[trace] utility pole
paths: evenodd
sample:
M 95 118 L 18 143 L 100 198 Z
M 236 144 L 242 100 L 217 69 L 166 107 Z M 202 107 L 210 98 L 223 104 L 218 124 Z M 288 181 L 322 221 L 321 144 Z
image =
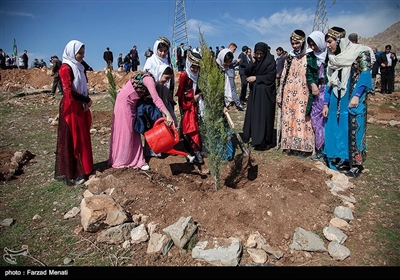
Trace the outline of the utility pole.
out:
M 174 67 L 175 71 L 177 69 L 176 48 L 181 44 L 179 43 L 184 43 L 186 48 L 187 48 L 189 44 L 187 28 L 186 17 L 185 7 L 184 0 L 176 0 L 174 18 L 174 22 L 172 40 L 172 63 Z
M 318 0 L 314 19 L 313 30 L 311 31 L 320 31 L 324 33 L 324 34 L 328 31 L 329 27 L 328 22 L 327 12 L 325 0 Z M 336 0 L 334 0 L 332 6 L 336 3 Z

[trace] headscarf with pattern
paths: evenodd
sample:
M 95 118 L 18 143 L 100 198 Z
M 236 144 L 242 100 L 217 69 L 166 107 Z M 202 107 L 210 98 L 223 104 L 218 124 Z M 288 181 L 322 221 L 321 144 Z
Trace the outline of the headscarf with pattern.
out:
M 195 73 L 190 69 L 192 65 L 200 66 L 198 62 L 201 58 L 200 54 L 196 53 L 189 53 L 187 58 L 186 61 L 185 68 L 185 72 L 186 72 L 188 77 L 193 81 L 193 90 L 196 91 L 197 83 L 199 75 L 199 71 Z

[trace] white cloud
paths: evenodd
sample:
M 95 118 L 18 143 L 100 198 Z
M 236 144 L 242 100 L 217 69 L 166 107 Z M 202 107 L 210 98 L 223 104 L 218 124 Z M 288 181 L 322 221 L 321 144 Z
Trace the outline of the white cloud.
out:
M 198 39 L 199 37 L 199 28 L 202 33 L 203 33 L 205 37 L 208 36 L 214 36 L 218 34 L 218 29 L 216 24 L 211 24 L 213 23 L 206 22 L 199 20 L 193 19 L 189 19 L 191 20 L 187 20 L 187 26 L 188 34 L 189 38 L 193 38 Z
M 35 16 L 33 14 L 22 12 L 6 11 L 0 10 L 0 14 L 3 14 L 11 16 L 17 16 L 26 17 L 30 17 L 34 19 L 35 19 Z

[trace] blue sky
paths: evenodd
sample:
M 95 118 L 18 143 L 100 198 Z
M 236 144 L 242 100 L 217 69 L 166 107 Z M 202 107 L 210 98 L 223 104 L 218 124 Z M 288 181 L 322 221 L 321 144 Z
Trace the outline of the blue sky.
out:
M 155 41 L 159 36 L 165 36 L 172 41 L 175 7 L 175 0 L 127 0 L 123 1 L 81 0 L 31 0 L 27 1 L 9 0 L 0 0 L 0 46 L 7 54 L 11 54 L 15 37 L 18 48 L 18 54 L 22 54 L 24 49 L 28 50 L 29 64 L 36 58 L 43 58 L 49 65 L 49 60 L 52 55 L 57 55 L 61 58 L 64 48 L 68 41 L 75 39 L 82 41 L 86 47 L 85 60 L 96 70 L 102 70 L 105 66 L 102 56 L 107 46 L 114 52 L 114 68 L 119 53 L 127 54 L 134 44 L 138 49 L 142 68 L 145 59 L 144 53 L 148 46 L 152 48 Z M 275 56 L 275 49 L 279 46 L 290 51 L 289 36 L 294 29 L 302 29 L 309 35 L 312 31 L 315 14 L 318 1 L 301 0 L 297 1 L 243 0 L 239 1 L 231 0 L 185 0 L 185 7 L 189 44 L 193 47 L 199 44 L 199 29 L 203 32 L 206 43 L 215 50 L 215 46 L 228 46 L 230 42 L 235 42 L 238 46 L 235 56 L 239 54 L 242 46 L 247 45 L 252 48 L 259 40 L 271 45 L 271 51 Z M 348 33 L 355 32 L 365 38 L 372 37 L 385 30 L 400 20 L 400 0 L 377 1 L 345 0 L 326 0 L 328 25 L 344 27 Z

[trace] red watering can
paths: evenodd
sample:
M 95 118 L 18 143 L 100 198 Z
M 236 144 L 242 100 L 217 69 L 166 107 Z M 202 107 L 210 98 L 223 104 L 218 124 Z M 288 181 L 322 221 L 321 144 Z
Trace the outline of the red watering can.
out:
M 179 143 L 180 139 L 179 134 L 176 129 L 174 125 L 168 126 L 165 122 L 167 118 L 163 117 L 157 120 L 154 124 L 153 127 L 144 133 L 144 136 L 151 150 L 156 154 L 160 153 L 164 153 L 180 155 L 187 157 L 190 162 L 194 162 L 193 161 L 195 157 L 191 156 L 187 153 L 182 151 L 175 150 L 174 146 Z

